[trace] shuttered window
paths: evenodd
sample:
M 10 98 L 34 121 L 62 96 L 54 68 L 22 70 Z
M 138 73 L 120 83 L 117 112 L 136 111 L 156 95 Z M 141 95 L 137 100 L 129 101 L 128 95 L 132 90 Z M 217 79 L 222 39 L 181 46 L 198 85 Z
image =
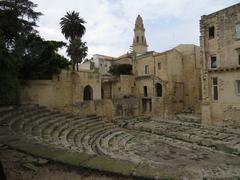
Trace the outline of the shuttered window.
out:
M 236 24 L 236 38 L 239 39 L 240 39 L 240 23 L 238 24 Z
M 213 77 L 212 80 L 212 97 L 214 101 L 217 101 L 218 99 L 218 78 L 217 77 Z

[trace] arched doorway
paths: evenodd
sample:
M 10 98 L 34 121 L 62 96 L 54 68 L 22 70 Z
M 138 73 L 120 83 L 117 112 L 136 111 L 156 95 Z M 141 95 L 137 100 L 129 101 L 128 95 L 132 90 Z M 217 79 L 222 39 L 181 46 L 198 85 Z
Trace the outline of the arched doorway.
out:
M 155 86 L 156 90 L 156 96 L 158 97 L 162 97 L 162 85 L 159 83 L 158 82 Z
M 86 100 L 92 100 L 93 98 L 93 90 L 91 86 L 89 85 L 87 85 L 84 89 L 84 94 L 83 98 L 84 102 Z

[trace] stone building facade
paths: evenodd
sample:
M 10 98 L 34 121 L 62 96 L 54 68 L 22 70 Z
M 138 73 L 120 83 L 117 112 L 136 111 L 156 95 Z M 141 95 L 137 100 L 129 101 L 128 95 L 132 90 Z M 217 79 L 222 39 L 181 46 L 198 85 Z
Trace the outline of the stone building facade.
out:
M 202 16 L 200 23 L 200 30 L 201 34 L 200 38 L 201 48 L 202 72 L 202 123 L 205 125 L 215 125 L 236 127 L 240 125 L 240 4 L 235 5 L 211 14 Z
M 30 85 L 22 89 L 21 98 L 23 103 L 39 104 L 53 108 L 61 109 L 83 115 L 94 115 L 103 116 L 109 119 L 120 116 L 131 116 L 144 115 L 168 117 L 185 111 L 190 112 L 200 112 L 200 98 L 201 94 L 200 81 L 200 47 L 193 45 L 180 45 L 168 51 L 160 53 L 148 50 L 145 34 L 145 30 L 142 18 L 138 15 L 135 23 L 133 43 L 132 46 L 133 51 L 122 55 L 116 58 L 100 55 L 95 55 L 92 61 L 99 71 L 88 69 L 92 63 L 85 63 L 83 68 L 76 72 L 64 71 L 59 75 L 48 81 L 35 81 L 29 82 Z M 132 64 L 132 75 L 122 75 L 118 77 L 110 76 L 108 71 L 111 64 Z
M 190 112 L 200 112 L 200 99 L 201 93 L 200 70 L 200 47 L 193 45 L 180 45 L 166 52 L 159 53 L 152 51 L 148 51 L 147 46 L 143 21 L 140 15 L 138 15 L 135 22 L 134 35 L 132 47 L 132 51 L 112 60 L 112 64 L 131 64 L 133 69 L 132 72 L 132 77 L 125 79 L 121 76 L 120 80 L 116 80 L 116 77 L 104 77 L 102 83 L 102 97 L 110 99 L 119 98 L 136 97 L 139 101 L 139 113 L 155 116 L 165 116 L 174 115 L 185 111 Z

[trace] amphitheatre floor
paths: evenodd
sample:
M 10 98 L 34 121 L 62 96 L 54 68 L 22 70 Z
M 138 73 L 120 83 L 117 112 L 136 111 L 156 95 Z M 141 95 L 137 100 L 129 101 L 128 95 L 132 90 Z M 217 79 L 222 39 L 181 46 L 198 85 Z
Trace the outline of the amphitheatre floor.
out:
M 95 116 L 84 117 L 80 117 L 56 111 L 51 111 L 43 107 L 31 106 L 27 107 L 22 107 L 13 108 L 2 108 L 0 112 L 0 142 L 16 149 L 51 160 L 68 164 L 73 166 L 77 166 L 130 176 L 150 178 L 198 179 L 209 178 L 236 178 L 240 177 L 240 134 L 237 130 L 201 128 L 198 120 L 194 119 L 190 121 L 186 118 L 181 118 L 176 121 L 165 121 L 158 118 L 151 118 L 139 117 L 128 119 L 119 120 L 114 123 L 106 122 Z

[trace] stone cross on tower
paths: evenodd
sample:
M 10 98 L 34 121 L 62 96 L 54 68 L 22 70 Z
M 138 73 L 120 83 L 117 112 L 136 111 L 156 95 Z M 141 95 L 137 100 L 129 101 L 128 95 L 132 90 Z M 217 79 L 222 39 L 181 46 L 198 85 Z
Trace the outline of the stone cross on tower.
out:
M 136 19 L 134 31 L 134 35 L 132 47 L 134 52 L 141 54 L 147 52 L 147 47 L 148 47 L 145 36 L 145 30 L 142 17 L 139 14 Z

